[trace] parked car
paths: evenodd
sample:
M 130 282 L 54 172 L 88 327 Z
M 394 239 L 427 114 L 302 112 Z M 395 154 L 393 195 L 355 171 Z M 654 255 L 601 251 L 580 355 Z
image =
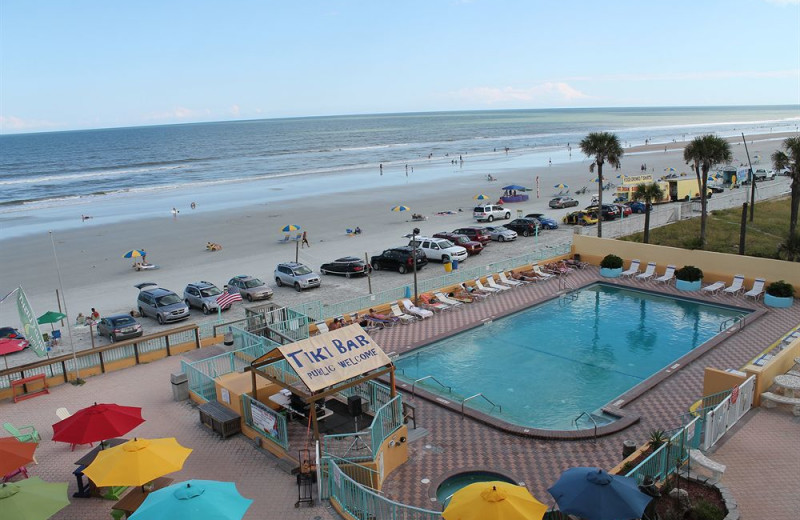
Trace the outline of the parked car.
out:
M 118 341 L 142 336 L 143 332 L 142 327 L 135 318 L 127 314 L 120 314 L 107 317 L 103 317 L 96 323 L 97 331 L 97 335 L 101 337 L 107 337 L 110 342 L 114 342 Z
M 618 211 L 620 212 L 619 214 L 624 217 L 628 216 L 632 214 L 632 210 L 629 206 L 622 204 L 612 204 L 617 207 Z
M 587 206 L 584 210 L 596 215 L 601 213 L 603 220 L 614 220 L 620 217 L 620 212 L 616 205 L 610 204 L 603 204 L 601 209 L 595 205 Z
M 137 300 L 137 304 L 139 312 L 142 317 L 151 317 L 156 319 L 160 324 L 186 319 L 190 316 L 189 307 L 176 293 L 159 287 L 154 283 L 142 283 L 134 286 L 140 290 Z
M 212 311 L 216 311 L 219 307 L 216 299 L 223 293 L 220 289 L 212 283 L 205 281 L 191 283 L 186 286 L 183 295 L 186 306 L 200 308 L 206 316 Z M 223 310 L 229 308 L 233 304 L 228 304 Z
M 465 235 L 446 232 L 440 232 L 433 235 L 434 238 L 441 238 L 446 239 L 457 245 L 465 248 L 469 256 L 478 255 L 484 248 L 483 244 L 481 242 L 472 240 Z
M 428 264 L 428 260 L 424 252 L 418 248 L 416 250 L 409 246 L 402 246 L 385 250 L 379 255 L 372 256 L 370 262 L 372 268 L 376 270 L 387 269 L 396 270 L 402 274 L 412 271 L 416 263 L 417 271 Z
M 11 327 L 2 327 L 0 330 L 0 343 L 5 342 L 14 342 L 22 348 L 20 349 L 28 348 L 29 343 L 20 331 L 15 328 Z
M 531 213 L 526 215 L 525 214 L 525 218 L 534 218 L 538 220 L 542 229 L 558 229 L 558 223 L 555 219 L 548 217 L 543 214 L 539 213 Z
M 776 175 L 774 171 L 770 170 L 768 171 L 764 169 L 756 169 L 753 175 L 756 181 L 774 180 Z
M 507 228 L 503 226 L 487 226 L 483 228 L 490 236 L 492 240 L 503 242 L 516 240 L 517 236 L 516 232 Z
M 461 262 L 467 259 L 468 254 L 465 248 L 454 244 L 447 239 L 417 236 L 415 244 L 413 239 L 409 241 L 409 246 L 416 246 L 424 252 L 428 260 L 433 260 L 440 261 L 444 263 L 454 260 Z
M 646 209 L 646 203 L 642 201 L 632 201 L 625 204 L 631 209 L 632 213 L 640 214 L 641 213 L 645 213 Z M 652 204 L 651 207 L 652 210 Z
M 725 192 L 725 188 L 723 186 L 719 185 L 708 185 L 707 188 L 713 193 L 723 193 Z
M 245 299 L 250 302 L 257 300 L 270 299 L 273 295 L 273 290 L 264 282 L 258 278 L 245 275 L 241 275 L 231 278 L 228 282 L 228 292 L 233 293 L 237 291 Z
M 274 275 L 276 283 L 280 288 L 285 285 L 292 286 L 299 292 L 305 289 L 321 286 L 320 277 L 304 264 L 295 262 L 278 263 L 274 271 Z
M 565 224 L 579 225 L 583 225 L 583 226 L 596 224 L 598 220 L 595 215 L 584 210 L 580 210 L 568 214 L 562 219 Z
M 562 197 L 558 197 L 554 198 L 549 201 L 549 207 L 551 208 L 558 209 L 576 206 L 580 203 L 576 200 L 566 196 Z
M 511 211 L 501 205 L 482 205 L 474 208 L 473 213 L 473 217 L 478 221 L 486 221 L 491 222 L 497 219 L 511 219 Z
M 459 228 L 453 231 L 453 233 L 467 236 L 470 240 L 477 241 L 484 245 L 484 246 L 492 240 L 488 233 L 481 227 L 462 227 L 464 228 Z
M 370 266 L 362 259 L 351 256 L 340 258 L 328 263 L 323 264 L 320 268 L 320 272 L 323 274 L 335 274 L 344 275 L 347 279 L 352 276 L 365 275 L 371 271 Z
M 523 236 L 527 237 L 538 234 L 540 224 L 538 220 L 533 218 L 519 218 L 514 220 L 503 226 L 510 229 Z

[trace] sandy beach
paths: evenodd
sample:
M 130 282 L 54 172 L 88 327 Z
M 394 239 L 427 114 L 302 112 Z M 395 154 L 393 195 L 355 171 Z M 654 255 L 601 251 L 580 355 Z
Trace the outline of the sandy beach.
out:
M 520 184 L 534 190 L 529 202 L 507 205 L 514 213 L 542 212 L 560 220 L 568 210 L 551 210 L 546 206 L 558 183 L 568 184 L 571 193 L 584 186 L 591 187 L 590 161 L 573 145 L 571 162 L 530 169 L 487 169 L 479 173 L 466 173 L 456 165 L 447 181 L 426 182 L 424 167 L 418 167 L 404 185 L 382 190 L 346 188 L 339 195 L 324 197 L 300 192 L 295 199 L 216 212 L 185 208 L 176 216 L 113 224 L 101 224 L 88 219 L 80 228 L 53 234 L 70 319 L 95 307 L 103 314 L 125 313 L 134 308 L 137 291 L 134 284 L 151 280 L 180 294 L 187 283 L 205 279 L 221 287 L 230 277 L 244 273 L 266 279 L 275 291 L 274 302 L 284 305 L 313 300 L 340 301 L 368 293 L 367 280 L 325 276 L 321 288 L 297 294 L 293 289 L 274 287 L 273 272 L 276 263 L 295 259 L 295 243 L 279 244 L 282 226 L 295 223 L 307 231 L 311 246 L 299 250 L 299 260 L 317 270 L 322 263 L 347 255 L 372 256 L 391 246 L 406 245 L 403 235 L 418 227 L 424 235 L 473 224 L 472 211 L 475 194 L 487 194 L 494 203 L 506 184 Z M 0 257 L 4 293 L 22 285 L 37 314 L 57 309 L 56 294 L 59 282 L 49 233 L 0 241 Z M 605 168 L 606 180 L 619 184 L 618 174 L 640 175 L 642 163 L 658 179 L 668 167 L 694 175 L 682 159 L 684 142 L 645 146 L 626 149 L 621 171 Z M 481 255 L 468 259 L 467 265 L 483 264 L 568 240 L 573 229 L 563 226 L 557 231 L 544 231 L 539 240 L 521 237 L 514 243 L 492 243 Z M 751 156 L 769 157 L 786 135 L 755 136 L 748 144 Z M 379 272 L 372 277 L 373 292 L 411 283 L 410 277 L 393 272 Z M 132 269 L 132 260 L 121 258 L 124 252 L 134 248 L 146 249 L 148 261 L 161 266 L 158 270 L 137 272 Z M 0 308 L 0 325 L 20 326 L 15 304 L 10 298 Z M 411 212 L 391 212 L 390 208 L 401 203 L 410 207 L 412 211 L 427 216 L 427 222 L 410 222 Z M 735 165 L 747 160 L 741 141 L 731 140 Z M 423 278 L 444 273 L 442 265 L 433 262 L 418 274 Z M 593 191 L 590 187 L 587 194 L 574 196 L 582 207 L 588 205 Z M 208 240 L 223 245 L 221 252 L 205 251 Z M 346 228 L 362 227 L 362 235 L 347 237 Z M 9 364 L 18 364 L 28 353 L 9 356 Z M 385 171 L 386 176 L 403 174 L 401 165 Z M 145 331 L 159 328 L 153 320 L 144 319 Z M 487 172 L 498 178 L 497 182 L 487 182 Z M 613 199 L 613 190 L 604 192 L 608 200 Z M 196 309 L 193 318 L 205 318 Z M 449 210 L 456 214 L 436 215 Z M 539 177 L 539 197 L 535 189 Z

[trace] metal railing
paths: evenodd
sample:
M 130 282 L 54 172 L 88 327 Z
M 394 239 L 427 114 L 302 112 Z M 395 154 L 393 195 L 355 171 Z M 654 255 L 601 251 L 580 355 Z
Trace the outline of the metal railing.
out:
M 752 408 L 755 389 L 755 376 L 750 376 L 746 381 L 737 387 L 714 408 L 706 412 L 704 416 L 703 449 L 706 450 L 710 448 L 748 411 Z
M 644 460 L 629 472 L 625 476 L 636 478 L 638 484 L 642 484 L 646 476 L 657 482 L 662 481 L 678 470 L 688 459 L 688 453 L 690 449 L 698 448 L 701 435 L 702 425 L 700 418 L 695 418 L 688 424 L 680 428 L 678 432 L 672 436 Z
M 364 431 L 352 433 L 332 435 L 326 435 L 323 439 L 323 452 L 327 455 L 332 455 L 350 461 L 359 461 L 374 460 L 380 450 L 381 444 L 393 433 L 402 426 L 404 417 L 403 412 L 402 397 L 398 395 L 378 409 L 369 427 Z
M 482 393 L 478 393 L 462 400 L 461 405 L 461 415 L 463 420 L 464 415 L 465 403 L 468 401 L 478 397 L 481 397 L 493 406 L 490 411 L 497 407 L 498 411 L 502 412 L 502 406 L 497 404 L 492 401 Z
M 746 315 L 742 315 L 738 316 L 733 316 L 726 319 L 720 323 L 719 332 L 722 332 L 734 326 L 738 325 L 737 332 L 743 330 L 746 325 Z
M 289 447 L 289 441 L 287 420 L 285 416 L 273 410 L 246 394 L 241 395 L 245 424 L 252 428 L 265 437 L 271 440 L 280 446 L 286 451 Z
M 586 417 L 593 423 L 594 431 L 593 437 L 596 442 L 597 438 L 597 428 L 598 426 L 596 421 L 592 415 L 586 411 L 582 411 L 573 421 L 575 428 L 578 429 L 578 422 L 582 417 Z
M 415 396 L 415 388 L 417 383 L 430 379 L 434 381 L 444 388 L 446 388 L 450 394 L 452 391 L 452 386 L 445 385 L 441 382 L 435 377 L 431 375 L 429 375 L 415 380 L 412 385 L 412 396 Z

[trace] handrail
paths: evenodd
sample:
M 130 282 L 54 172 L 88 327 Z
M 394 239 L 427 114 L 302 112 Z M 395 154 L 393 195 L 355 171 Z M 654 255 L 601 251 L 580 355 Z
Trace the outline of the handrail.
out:
M 479 393 L 472 396 L 465 398 L 461 403 L 461 414 L 463 419 L 464 415 L 464 411 L 465 403 L 470 400 L 474 398 L 481 397 L 492 405 L 491 412 L 496 406 L 501 413 L 502 411 L 502 406 L 495 403 L 488 398 L 482 393 Z
M 429 375 L 418 379 L 413 382 L 412 387 L 412 397 L 415 396 L 415 387 L 418 382 L 429 379 L 433 380 L 441 386 L 448 389 L 448 392 L 452 393 L 452 387 L 445 385 L 440 381 L 433 376 Z
M 736 316 L 730 317 L 726 319 L 720 323 L 719 332 L 729 329 L 728 323 L 733 322 L 734 325 L 738 323 L 738 331 L 742 331 L 746 324 L 746 315 L 742 315 L 740 316 Z
M 559 282 L 558 289 L 559 291 L 565 289 L 575 290 L 575 289 L 574 285 L 570 283 L 568 278 L 565 276 L 559 276 L 558 278 Z
M 597 424 L 595 420 L 591 414 L 585 411 L 582 411 L 573 421 L 573 423 L 576 429 L 578 429 L 577 423 L 580 418 L 585 415 L 593 423 L 594 427 L 594 439 L 596 443 L 597 435 Z

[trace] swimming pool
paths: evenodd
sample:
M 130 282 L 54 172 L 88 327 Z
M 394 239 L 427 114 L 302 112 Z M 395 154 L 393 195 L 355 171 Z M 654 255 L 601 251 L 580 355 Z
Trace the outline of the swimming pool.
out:
M 423 388 L 455 403 L 479 393 L 502 407 L 501 412 L 479 397 L 468 401 L 467 406 L 515 425 L 543 429 L 574 430 L 573 420 L 582 412 L 593 413 L 619 396 L 719 333 L 722 321 L 749 313 L 743 309 L 707 304 L 644 291 L 597 283 L 563 297 L 543 303 L 410 352 L 396 361 L 398 377 L 410 383 L 427 376 L 433 376 L 444 385 L 452 387 L 451 393 L 430 379 L 416 383 L 417 388 Z

